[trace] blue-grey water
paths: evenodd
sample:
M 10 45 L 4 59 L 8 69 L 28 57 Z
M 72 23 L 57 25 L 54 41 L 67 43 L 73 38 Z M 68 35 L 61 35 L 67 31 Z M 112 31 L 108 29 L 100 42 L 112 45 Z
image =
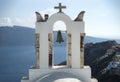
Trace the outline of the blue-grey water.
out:
M 66 43 L 66 38 L 67 40 L 66 36 L 66 32 L 61 32 L 62 36 L 64 42 L 58 43 L 57 41 L 56 43 L 57 36 L 57 32 L 54 32 L 54 37 L 53 41 L 54 39 L 53 48 L 53 59 L 54 63 L 53 61 L 54 65 L 57 65 L 66 60 L 67 56 L 66 58 L 66 49 L 67 51 L 66 46 L 67 46 Z
M 12 47 L 0 47 L 0 82 L 20 82 L 20 81 L 22 77 L 23 76 L 27 76 L 28 74 L 28 70 L 31 65 L 35 65 L 35 48 L 31 46 L 16 46 Z
M 61 46 L 57 47 L 59 46 L 53 48 L 55 49 L 53 50 L 54 54 L 53 53 L 54 57 L 54 65 L 57 65 L 66 60 L 66 47 L 64 46 L 65 47 Z
M 7 47 L 0 47 L 0 82 L 20 82 L 23 75 L 24 76 L 28 76 L 28 70 L 30 66 L 34 66 L 35 64 L 35 47 L 33 46 L 9 46 L 11 47 L 5 46 Z M 54 47 L 54 63 L 57 64 L 65 60 L 66 60 L 66 48 L 64 47 Z

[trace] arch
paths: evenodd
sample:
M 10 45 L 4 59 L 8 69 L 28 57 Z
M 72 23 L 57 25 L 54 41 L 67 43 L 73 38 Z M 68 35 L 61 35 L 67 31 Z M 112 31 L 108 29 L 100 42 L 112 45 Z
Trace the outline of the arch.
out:
M 50 26 L 46 28 L 48 28 L 48 33 L 51 33 L 53 36 L 53 30 L 54 24 L 58 21 L 62 21 L 66 27 L 66 39 L 67 39 L 67 37 L 68 33 L 72 33 L 71 32 L 72 27 L 71 29 L 73 22 L 70 18 L 70 17 L 63 13 L 55 13 L 57 14 L 53 14 L 46 22 L 47 26 Z M 66 41 L 66 62 L 67 60 L 66 64 L 68 67 L 68 57 L 69 59 L 68 54 L 68 48 L 67 50 L 68 45 L 67 42 L 68 44 L 67 40 Z M 54 62 L 53 57 L 54 53 L 53 55 L 53 51 L 51 51 L 52 53 L 52 58 L 51 56 L 52 60 L 51 58 L 52 62 Z M 54 66 L 54 63 L 51 64 Z M 52 36 L 52 38 L 53 38 L 53 37 Z M 52 43 L 52 45 L 53 45 L 53 44 Z M 52 48 L 52 50 L 53 50 L 53 49 Z
M 59 20 L 61 21 L 56 21 L 53 26 L 53 31 L 59 31 L 57 30 L 66 31 L 67 30 L 66 25 L 63 21 Z
M 56 21 L 63 21 L 64 22 L 66 26 L 67 32 L 70 32 L 72 21 L 70 18 L 70 17 L 63 13 L 55 13 L 57 14 L 53 14 L 47 21 L 47 24 L 49 24 L 49 28 L 52 33 L 53 29 L 53 26 Z
M 52 62 L 53 66 L 67 65 L 65 61 L 67 61 L 67 38 L 66 25 L 63 21 L 56 21 L 53 26 L 53 36 L 52 34 L 53 40 L 52 38 L 53 42 L 53 49 L 52 50 L 53 54 L 52 52 L 53 56 L 52 57 L 53 61 Z M 57 34 L 60 29 L 61 33 L 61 34 L 64 41 L 60 43 L 56 42 L 57 38 Z

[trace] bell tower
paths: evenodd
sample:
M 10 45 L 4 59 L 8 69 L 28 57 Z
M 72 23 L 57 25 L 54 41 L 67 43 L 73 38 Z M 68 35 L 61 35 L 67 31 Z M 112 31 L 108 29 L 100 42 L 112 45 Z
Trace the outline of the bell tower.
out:
M 91 80 L 91 68 L 88 66 L 84 66 L 84 45 L 85 27 L 85 23 L 83 20 L 83 18 L 85 11 L 81 11 L 79 15 L 77 16 L 75 20 L 71 20 L 71 18 L 65 14 L 62 10 L 64 8 L 65 10 L 66 6 L 62 6 L 61 2 L 60 4 L 59 2 L 59 6 L 54 7 L 55 9 L 59 9 L 59 11 L 51 16 L 50 18 L 49 15 L 45 15 L 45 17 L 43 18 L 40 13 L 36 12 L 36 19 L 37 17 L 36 26 L 36 66 L 33 68 L 29 69 L 29 79 L 25 81 L 23 78 L 22 82 L 40 82 L 39 79 L 48 74 L 56 73 L 60 72 L 61 73 L 68 73 L 73 75 L 77 77 L 83 82 L 98 82 L 94 80 Z M 54 67 L 51 65 L 50 64 L 51 61 L 49 60 L 52 55 L 54 54 L 53 51 L 53 26 L 56 21 L 62 21 L 66 24 L 67 42 L 66 41 L 67 45 L 67 61 L 66 59 L 67 64 L 64 68 L 64 66 L 60 66 Z
M 80 16 L 78 16 L 76 20 L 72 21 L 69 17 L 62 12 L 62 8 L 66 8 L 66 6 L 62 6 L 61 2 L 60 4 L 59 2 L 59 6 L 56 6 L 55 9 L 59 9 L 59 12 L 53 15 L 49 18 L 48 19 L 48 20 L 43 19 L 41 15 L 37 13 L 37 19 L 38 19 L 36 23 L 36 47 L 37 45 L 36 50 L 36 58 L 37 56 L 36 61 L 37 59 L 36 63 L 36 67 L 39 68 L 47 69 L 51 67 L 49 67 L 49 62 L 50 62 L 49 60 L 50 54 L 53 54 L 52 49 L 53 49 L 52 47 L 53 43 L 52 45 L 53 41 L 52 43 L 53 30 L 52 29 L 55 22 L 60 20 L 65 22 L 67 30 L 67 67 L 76 68 L 80 68 L 84 67 L 84 38 L 85 35 L 84 30 L 84 21 L 82 20 L 78 20 L 78 19 L 82 19 L 81 17 L 82 13 Z M 38 49 L 39 47 L 39 51 Z M 42 18 L 39 18 L 40 17 Z

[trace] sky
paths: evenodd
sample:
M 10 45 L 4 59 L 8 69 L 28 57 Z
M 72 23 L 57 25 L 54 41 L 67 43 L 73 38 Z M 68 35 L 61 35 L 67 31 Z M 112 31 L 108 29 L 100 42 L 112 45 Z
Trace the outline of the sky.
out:
M 67 8 L 62 11 L 69 16 L 73 21 L 82 10 L 86 11 L 84 16 L 85 26 L 85 31 L 86 35 L 98 37 L 107 38 L 116 38 L 120 39 L 120 4 L 120 0 L 0 0 L 0 26 L 11 26 L 15 25 L 31 27 L 31 28 L 35 28 L 36 17 L 35 13 L 36 11 L 40 12 L 44 17 L 44 14 L 49 14 L 50 16 L 55 13 L 59 11 L 53 8 L 59 4 L 57 3 L 63 3 L 61 4 L 67 6 Z

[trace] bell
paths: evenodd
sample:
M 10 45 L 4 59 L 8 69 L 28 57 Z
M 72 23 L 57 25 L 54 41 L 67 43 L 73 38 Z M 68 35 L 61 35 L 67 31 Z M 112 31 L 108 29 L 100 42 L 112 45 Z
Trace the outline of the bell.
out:
M 64 42 L 60 29 L 57 33 L 57 37 L 56 42 L 59 42 L 61 45 L 61 42 Z

